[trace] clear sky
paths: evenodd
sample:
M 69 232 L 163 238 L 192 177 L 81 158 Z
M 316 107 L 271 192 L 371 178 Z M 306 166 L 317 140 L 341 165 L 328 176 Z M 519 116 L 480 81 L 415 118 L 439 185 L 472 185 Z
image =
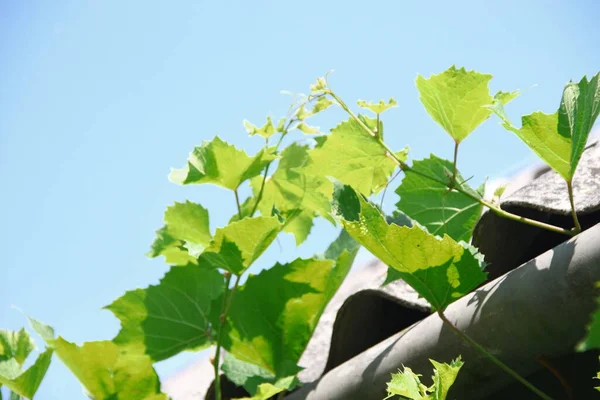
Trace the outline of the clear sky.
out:
M 128 290 L 156 283 L 169 267 L 160 260 L 149 260 L 145 256 L 167 205 L 188 198 L 210 209 L 212 228 L 225 224 L 234 210 L 233 194 L 212 186 L 176 186 L 166 179 L 170 168 L 183 166 L 191 148 L 216 135 L 253 153 L 262 141 L 247 137 L 242 125 L 243 118 L 261 124 L 266 115 L 283 116 L 290 100 L 279 91 L 307 92 L 309 84 L 333 67 L 330 83 L 348 102 L 395 97 L 400 106 L 385 115 L 387 141 L 396 149 L 409 145 L 416 160 L 433 153 L 450 159 L 453 143 L 423 110 L 414 82 L 418 72 L 428 77 L 454 64 L 494 75 L 491 86 L 494 91 L 533 87 L 507 108 L 513 119 L 539 109 L 549 113 L 557 109 L 564 83 L 600 71 L 600 52 L 598 47 L 600 4 L 597 0 L 441 1 L 176 1 L 37 1 L 5 0 L 0 3 L 0 252 L 0 328 L 19 329 L 26 321 L 12 305 L 53 326 L 66 339 L 77 342 L 110 339 L 118 332 L 118 320 L 102 308 Z M 478 129 L 463 145 L 459 166 L 464 176 L 475 175 L 474 182 L 501 175 L 534 159 L 528 149 L 491 119 Z M 336 230 L 325 223 L 318 223 L 308 241 L 296 250 L 291 237 L 285 234 L 260 260 L 258 268 L 323 251 Z M 83 398 L 80 386 L 56 358 L 36 398 L 47 400 Z M 169 376 L 195 358 L 189 353 L 156 365 L 161 377 Z M 344 116 L 340 111 L 329 111 L 317 121 L 323 129 L 333 126 Z M 390 210 L 397 198 L 392 192 L 385 202 Z

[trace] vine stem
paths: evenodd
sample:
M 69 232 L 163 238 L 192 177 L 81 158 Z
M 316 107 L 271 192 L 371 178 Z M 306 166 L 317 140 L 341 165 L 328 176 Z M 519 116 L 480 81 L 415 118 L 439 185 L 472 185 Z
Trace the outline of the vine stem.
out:
M 455 142 L 454 152 L 453 163 L 453 172 L 451 184 L 455 186 L 457 174 L 457 164 L 458 150 L 460 142 L 456 141 Z
M 404 172 L 412 172 L 425 178 L 439 183 L 459 192 L 488 208 L 493 212 L 502 217 L 544 229 L 570 236 L 575 236 L 578 232 L 556 226 L 520 216 L 506 211 L 495 205 L 481 198 L 474 194 L 467 191 L 451 182 L 447 182 L 437 178 L 413 169 L 397 157 L 387 144 L 380 139 L 369 127 L 365 125 L 335 93 L 328 89 L 326 93 L 330 94 L 349 115 L 371 136 L 376 140 L 381 147 L 386 151 L 386 157 L 393 159 Z
M 223 296 L 222 311 L 219 320 L 219 325 L 217 335 L 217 341 L 214 361 L 213 363 L 215 379 L 215 400 L 221 400 L 222 398 L 219 369 L 220 365 L 220 356 L 223 328 L 225 324 L 228 311 L 237 288 L 239 283 L 240 277 L 241 276 L 237 275 L 234 285 L 230 290 L 229 286 L 231 281 L 231 273 L 226 272 L 227 275 L 225 285 L 225 290 Z
M 238 212 L 238 216 L 240 220 L 242 219 L 242 215 L 241 208 L 238 191 L 237 188 L 234 191 L 236 204 Z
M 497 366 L 503 370 L 512 377 L 517 380 L 541 398 L 547 400 L 551 400 L 553 399 L 538 389 L 512 369 L 495 357 L 482 346 L 465 333 L 460 330 L 449 321 L 441 309 L 436 312 L 446 326 L 450 328 L 457 335 L 467 342 Z
M 581 232 L 582 229 L 579 221 L 575 207 L 574 200 L 573 188 L 572 184 L 572 180 L 567 180 L 566 182 L 567 184 L 569 199 L 571 207 L 571 210 L 575 228 L 575 232 L 577 233 Z

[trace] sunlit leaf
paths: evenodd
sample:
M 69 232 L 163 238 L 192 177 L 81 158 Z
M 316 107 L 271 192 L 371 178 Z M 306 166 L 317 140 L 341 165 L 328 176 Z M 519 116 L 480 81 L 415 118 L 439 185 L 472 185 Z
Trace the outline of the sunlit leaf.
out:
M 196 184 L 209 183 L 233 190 L 237 189 L 242 182 L 260 174 L 267 164 L 277 157 L 271 152 L 262 148 L 255 156 L 249 157 L 246 152 L 224 142 L 219 137 L 215 137 L 211 142 L 204 141 L 202 146 L 196 147 L 190 155 L 186 166 L 182 169 L 173 169 L 169 177 L 173 182 L 181 184 Z
M 303 211 L 284 227 L 284 231 L 294 234 L 298 245 L 304 241 L 310 232 L 315 216 L 321 216 L 334 223 L 334 221 L 330 215 L 330 199 L 333 188 L 329 180 L 319 176 L 303 174 L 299 169 L 307 162 L 309 153 L 308 147 L 293 143 L 282 152 L 277 170 L 265 182 L 261 201 L 258 208 L 262 215 L 270 215 L 273 206 L 282 212 L 298 209 Z M 262 183 L 262 177 L 256 177 L 251 182 L 254 196 L 258 196 Z
M 298 379 L 294 376 L 284 378 L 280 379 L 273 384 L 269 383 L 264 383 L 259 385 L 256 392 L 252 397 L 248 397 L 237 399 L 238 400 L 268 400 L 273 396 L 284 391 L 288 391 L 294 388 L 298 383 Z
M 449 389 L 456 379 L 458 373 L 463 364 L 459 357 L 449 364 L 443 363 L 439 363 L 433 360 L 429 360 L 434 366 L 433 386 L 427 387 L 422 384 L 419 378 L 421 375 L 415 374 L 409 367 L 404 367 L 404 370 L 392 375 L 392 379 L 387 384 L 387 389 L 388 395 L 386 399 L 396 396 L 400 396 L 400 399 L 423 400 L 446 400 Z
M 489 91 L 488 85 L 493 75 L 479 73 L 474 71 L 467 71 L 463 68 L 457 69 L 453 66 L 439 74 L 426 78 L 418 75 L 416 82 L 420 95 L 420 99 L 427 111 L 431 116 L 457 143 L 462 141 L 482 123 L 490 117 L 491 111 L 483 106 L 492 105 L 492 97 Z
M 324 96 L 318 98 L 314 105 L 311 113 L 314 115 L 330 107 L 333 103 L 333 102 L 326 97 Z
M 107 307 L 121 322 L 121 330 L 113 342 L 123 345 L 141 345 L 153 361 L 160 361 L 185 350 L 194 350 L 203 348 L 213 344 L 215 334 L 209 317 L 215 300 L 220 297 L 224 289 L 224 278 L 217 270 L 201 265 L 189 265 L 185 267 L 173 267 L 163 278 L 159 284 L 127 292 Z
M 24 329 L 17 331 L 12 331 L 0 329 L 0 361 L 4 361 L 13 358 L 17 361 L 19 365 L 22 365 L 29 354 L 35 349 L 35 345 L 32 339 Z
M 397 107 L 397 101 L 391 97 L 387 103 L 383 100 L 381 100 L 377 103 L 371 102 L 367 102 L 363 100 L 360 100 L 356 103 L 361 107 L 367 109 L 377 114 L 380 114 L 390 108 Z
M 185 265 L 196 262 L 194 257 L 190 255 L 188 251 L 185 247 L 185 242 L 177 239 L 170 234 L 166 225 L 156 231 L 156 238 L 151 247 L 151 251 L 147 253 L 148 257 L 154 258 L 163 255 L 165 258 L 165 262 L 172 265 Z
M 600 73 L 597 73 L 590 81 L 584 76 L 579 83 L 570 82 L 564 89 L 558 114 L 558 134 L 564 137 L 571 139 L 570 166 L 569 177 L 573 177 L 582 154 L 586 145 L 589 134 L 600 111 Z
M 358 249 L 358 244 L 346 235 L 341 235 L 325 254 L 317 259 L 298 259 L 286 265 L 278 264 L 256 276 L 251 276 L 235 295 L 228 315 L 227 334 L 224 343 L 225 349 L 241 361 L 254 364 L 273 375 L 278 379 L 294 375 L 299 371 L 297 363 L 313 333 L 317 323 L 327 304 L 347 274 Z M 324 257 L 336 257 L 331 259 Z
M 245 119 L 243 123 L 246 130 L 250 136 L 255 135 L 259 135 L 267 139 L 279 131 L 279 130 L 274 127 L 271 117 L 267 117 L 266 122 L 262 127 L 258 127 L 250 123 L 250 122 Z
M 250 218 L 245 218 L 241 220 L 229 223 L 229 225 L 217 229 L 214 238 L 210 244 L 201 255 L 201 259 L 220 260 L 218 268 L 223 268 L 237 275 L 241 275 L 268 247 L 273 241 L 281 230 L 283 226 L 277 217 L 265 216 Z
M 407 170 L 400 186 L 395 191 L 400 197 L 400 201 L 395 205 L 407 215 L 428 229 L 430 233 L 441 236 L 446 234 L 456 241 L 468 241 L 481 214 L 482 206 L 479 202 L 457 191 L 448 191 L 447 185 L 432 180 L 419 175 L 419 173 L 427 175 L 449 183 L 453 174 L 453 163 L 431 155 L 430 158 L 419 161 L 414 161 L 411 169 Z M 463 177 L 457 172 L 456 179 L 456 186 L 470 193 L 477 198 L 482 197 L 465 183 Z
M 13 392 L 21 396 L 32 399 L 37 391 L 44 377 L 51 362 L 52 354 L 52 349 L 47 349 L 37 357 L 36 361 L 26 370 L 22 372 L 22 363 L 15 358 L 11 358 L 0 361 L 0 385 L 4 385 Z
M 298 129 L 304 133 L 307 134 L 319 134 L 320 132 L 318 127 L 312 126 L 309 125 L 303 122 L 302 122 L 297 125 L 297 129 Z
M 405 281 L 410 285 L 436 309 L 443 309 L 452 302 L 472 290 L 486 279 L 480 261 L 470 251 L 447 235 L 440 238 L 432 235 L 416 225 L 411 227 L 388 224 L 379 210 L 349 186 L 337 184 L 334 194 L 334 211 L 341 220 L 344 227 L 352 237 L 388 266 L 397 270 Z
M 386 151 L 354 120 L 350 119 L 335 127 L 322 146 L 315 148 L 309 152 L 310 157 L 308 163 L 301 171 L 309 175 L 323 176 L 331 176 L 342 182 L 352 186 L 361 193 L 368 195 L 379 192 L 384 187 L 395 168 L 396 164 L 391 158 L 386 155 Z

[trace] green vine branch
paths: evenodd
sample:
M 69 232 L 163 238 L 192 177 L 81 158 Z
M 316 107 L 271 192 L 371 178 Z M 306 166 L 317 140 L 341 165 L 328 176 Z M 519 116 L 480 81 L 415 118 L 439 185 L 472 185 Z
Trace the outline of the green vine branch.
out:
M 573 230 L 566 229 L 539 221 L 524 217 L 508 212 L 493 204 L 465 190 L 458 186 L 453 182 L 447 182 L 437 178 L 413 169 L 395 155 L 392 149 L 376 134 L 364 123 L 359 119 L 356 115 L 343 101 L 340 97 L 336 95 L 333 91 L 326 89 L 325 93 L 331 95 L 346 112 L 386 151 L 386 155 L 397 163 L 398 166 L 405 172 L 411 172 L 444 185 L 451 189 L 455 190 L 487 207 L 493 212 L 502 217 L 558 233 L 573 236 L 580 232 L 580 228 Z
M 574 196 L 573 191 L 572 180 L 567 180 L 566 184 L 567 182 L 568 193 L 571 209 L 573 219 L 575 228 L 574 227 L 574 232 L 580 233 L 582 229 L 577 215 L 577 214 L 574 202 Z

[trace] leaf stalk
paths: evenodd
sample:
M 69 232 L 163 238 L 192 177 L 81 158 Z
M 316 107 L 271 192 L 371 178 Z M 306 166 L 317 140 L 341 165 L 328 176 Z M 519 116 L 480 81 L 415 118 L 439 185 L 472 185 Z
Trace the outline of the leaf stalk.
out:
M 443 311 L 438 309 L 437 314 L 446 326 L 448 327 L 456 334 L 468 343 L 492 362 L 512 377 L 517 380 L 541 398 L 545 400 L 551 400 L 553 399 L 538 389 L 515 371 L 502 362 L 494 356 L 486 349 L 465 333 L 460 330 L 456 327 L 448 320 Z
M 574 195 L 573 191 L 572 180 L 567 180 L 567 183 L 568 193 L 571 209 L 573 219 L 574 223 L 574 234 L 580 233 L 582 230 L 577 214 L 574 202 Z

